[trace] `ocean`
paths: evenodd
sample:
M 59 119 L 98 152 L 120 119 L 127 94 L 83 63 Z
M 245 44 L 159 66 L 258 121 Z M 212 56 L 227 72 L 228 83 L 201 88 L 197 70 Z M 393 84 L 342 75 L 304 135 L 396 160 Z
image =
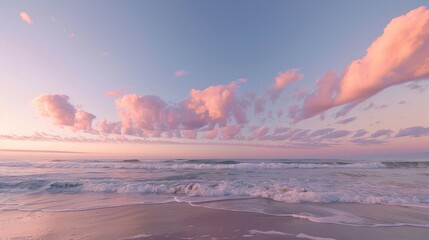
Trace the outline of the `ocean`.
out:
M 284 216 L 316 222 L 359 227 L 385 227 L 408 226 L 420 228 L 429 228 L 429 161 L 396 161 L 309 159 L 265 160 L 218 160 L 212 159 L 190 160 L 185 159 L 169 160 L 27 160 L 0 160 L 0 211 L 31 211 L 54 212 L 80 211 L 113 207 L 157 204 L 177 202 L 205 208 L 258 213 L 277 216 Z M 374 207 L 387 210 L 373 212 Z

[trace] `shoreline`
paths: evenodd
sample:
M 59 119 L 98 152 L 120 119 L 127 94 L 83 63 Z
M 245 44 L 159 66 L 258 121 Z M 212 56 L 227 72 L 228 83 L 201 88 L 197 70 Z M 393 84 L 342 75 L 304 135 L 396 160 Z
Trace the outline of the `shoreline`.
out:
M 356 239 L 425 239 L 429 234 L 429 229 L 415 226 L 363 227 L 350 226 L 327 223 L 318 223 L 303 219 L 286 216 L 277 216 L 259 213 L 225 210 L 174 202 L 173 203 L 148 204 L 75 211 L 38 211 L 2 210 L 0 216 L 0 230 L 2 239 L 139 239 L 290 239 L 311 239 L 316 240 L 348 239 L 352 240 Z M 338 207 L 345 207 L 338 203 Z

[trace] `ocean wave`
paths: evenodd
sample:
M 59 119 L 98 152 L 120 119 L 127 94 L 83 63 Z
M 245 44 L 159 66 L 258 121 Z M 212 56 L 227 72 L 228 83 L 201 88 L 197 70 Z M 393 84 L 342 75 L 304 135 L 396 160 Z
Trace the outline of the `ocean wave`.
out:
M 395 192 L 380 193 L 377 191 L 370 190 L 357 192 L 352 190 L 338 189 L 302 187 L 278 183 L 265 182 L 251 183 L 240 181 L 204 182 L 194 182 L 191 180 L 179 183 L 176 181 L 162 181 L 132 182 L 117 180 L 113 180 L 93 181 L 89 180 L 67 181 L 59 181 L 33 180 L 25 182 L 5 184 L 2 185 L 5 192 L 29 192 L 27 191 L 40 192 L 65 193 L 70 192 L 81 193 L 105 193 L 128 194 L 154 195 L 167 196 L 176 196 L 190 202 L 198 202 L 200 198 L 207 199 L 222 199 L 247 197 L 254 198 L 262 198 L 271 199 L 275 201 L 289 203 L 336 203 L 340 202 L 347 203 L 381 204 L 402 205 L 410 205 L 429 204 L 429 196 L 422 196 L 418 197 L 404 193 L 402 195 Z
M 12 162 L 4 163 L 0 163 L 0 167 L 33 168 L 42 168 L 49 169 L 53 168 L 76 169 L 104 168 L 119 169 L 137 169 L 156 170 L 187 169 L 210 170 L 219 170 L 230 169 L 245 170 L 276 169 L 317 169 L 322 168 L 337 169 L 369 169 L 386 168 L 387 166 L 383 163 L 379 162 L 357 163 L 345 163 L 341 162 L 333 163 L 309 163 L 287 162 L 267 162 L 253 163 L 229 161 L 208 163 L 191 162 L 158 162 L 154 163 L 148 162 L 142 162 L 128 161 L 126 162 L 102 162 L 96 163 L 92 162 L 88 163 L 80 162 L 58 162 L 36 163 L 16 163 Z M 427 166 L 422 164 L 414 166 Z

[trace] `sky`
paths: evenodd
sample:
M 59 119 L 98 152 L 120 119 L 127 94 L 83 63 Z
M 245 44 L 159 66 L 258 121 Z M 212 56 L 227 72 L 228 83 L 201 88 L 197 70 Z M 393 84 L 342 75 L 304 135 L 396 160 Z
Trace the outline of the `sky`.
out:
M 367 1 L 81 1 L 0 1 L 0 158 L 36 157 L 89 158 L 343 158 L 429 156 L 429 6 L 427 1 L 371 0 Z

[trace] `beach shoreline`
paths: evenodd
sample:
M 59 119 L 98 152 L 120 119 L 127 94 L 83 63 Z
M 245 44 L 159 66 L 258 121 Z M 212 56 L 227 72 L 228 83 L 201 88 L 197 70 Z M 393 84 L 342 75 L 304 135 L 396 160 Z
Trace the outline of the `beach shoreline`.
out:
M 315 239 L 319 240 L 340 239 L 423 239 L 429 235 L 429 228 L 412 226 L 368 227 L 360 227 L 326 223 L 319 223 L 303 219 L 285 216 L 276 216 L 267 214 L 217 209 L 191 205 L 186 203 L 147 204 L 74 211 L 42 211 L 2 210 L 0 216 L 0 225 L 1 239 L 154 239 Z

